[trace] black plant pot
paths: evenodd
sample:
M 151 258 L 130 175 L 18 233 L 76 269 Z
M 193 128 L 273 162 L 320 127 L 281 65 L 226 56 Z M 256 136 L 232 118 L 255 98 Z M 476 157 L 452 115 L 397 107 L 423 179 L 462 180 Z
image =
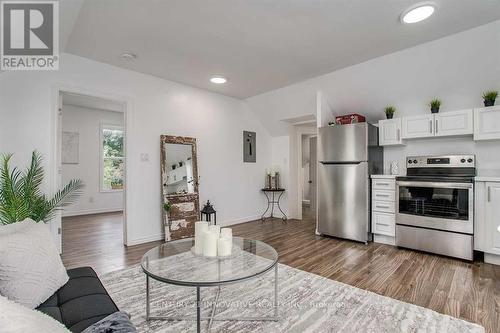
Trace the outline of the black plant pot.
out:
M 432 108 L 431 109 L 431 113 L 434 113 L 432 114 L 437 113 L 439 112 L 439 107 L 434 107 Z
M 494 106 L 495 102 L 495 100 L 484 100 L 484 105 L 485 107 Z
M 386 118 L 389 119 L 393 119 L 394 114 L 390 114 L 386 113 Z

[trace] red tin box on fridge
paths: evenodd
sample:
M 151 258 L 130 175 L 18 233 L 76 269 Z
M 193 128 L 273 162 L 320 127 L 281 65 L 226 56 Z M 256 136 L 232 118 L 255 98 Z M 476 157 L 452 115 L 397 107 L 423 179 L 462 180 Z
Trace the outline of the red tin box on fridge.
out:
M 366 119 L 364 116 L 357 114 L 353 113 L 355 114 L 350 114 L 336 117 L 335 119 L 335 123 L 338 124 L 342 125 L 346 124 L 361 123 L 366 121 Z

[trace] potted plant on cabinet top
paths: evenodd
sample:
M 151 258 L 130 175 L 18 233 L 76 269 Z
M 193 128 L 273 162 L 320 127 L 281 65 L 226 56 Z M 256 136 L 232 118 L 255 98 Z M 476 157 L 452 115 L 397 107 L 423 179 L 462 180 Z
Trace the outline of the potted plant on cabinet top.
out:
M 433 99 L 429 104 L 429 105 L 431 109 L 431 113 L 438 113 L 441 103 L 442 102 L 438 99 Z
M 387 106 L 384 110 L 385 114 L 387 119 L 392 119 L 396 110 L 395 107 L 391 106 Z
M 492 106 L 495 104 L 496 97 L 498 96 L 498 92 L 496 91 L 485 91 L 487 92 L 483 93 L 484 105 L 485 107 Z

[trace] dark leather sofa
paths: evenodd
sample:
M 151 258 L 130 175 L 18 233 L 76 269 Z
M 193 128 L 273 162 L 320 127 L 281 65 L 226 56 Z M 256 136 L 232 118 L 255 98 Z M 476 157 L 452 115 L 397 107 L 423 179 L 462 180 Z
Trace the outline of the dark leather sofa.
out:
M 62 323 L 71 331 L 77 333 L 82 331 L 88 327 L 115 312 L 120 311 L 105 289 L 94 270 L 90 267 L 82 267 L 68 270 L 69 281 L 41 305 L 36 309 L 51 316 Z

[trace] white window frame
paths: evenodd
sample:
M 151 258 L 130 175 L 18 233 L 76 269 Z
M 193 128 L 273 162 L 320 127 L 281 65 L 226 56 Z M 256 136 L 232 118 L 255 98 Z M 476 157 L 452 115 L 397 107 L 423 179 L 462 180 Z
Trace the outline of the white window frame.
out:
M 103 130 L 105 129 L 118 130 L 122 131 L 123 135 L 123 139 L 125 143 L 125 137 L 124 139 L 125 134 L 124 127 L 120 125 L 117 125 L 105 123 L 100 123 L 100 131 L 99 138 L 100 136 L 99 144 L 100 160 L 99 158 L 100 163 L 99 170 L 100 175 L 99 184 L 99 192 L 104 193 L 123 192 L 123 188 L 121 189 L 105 189 L 103 180 L 104 172 L 104 160 L 103 141 L 104 137 L 103 136 Z M 123 151 L 123 156 L 120 158 L 125 162 L 125 155 Z

